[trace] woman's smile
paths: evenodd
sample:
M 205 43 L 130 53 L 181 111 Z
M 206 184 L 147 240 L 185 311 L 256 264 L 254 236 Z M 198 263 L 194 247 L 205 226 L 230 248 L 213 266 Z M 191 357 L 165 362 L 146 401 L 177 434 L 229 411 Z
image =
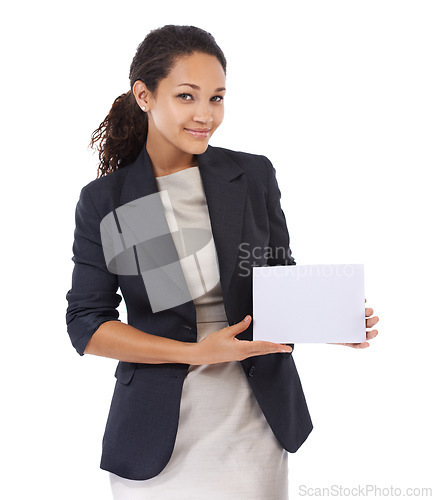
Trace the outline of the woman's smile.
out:
M 185 131 L 192 135 L 193 136 L 199 138 L 207 138 L 209 134 L 210 128 L 206 129 L 191 129 L 185 128 Z

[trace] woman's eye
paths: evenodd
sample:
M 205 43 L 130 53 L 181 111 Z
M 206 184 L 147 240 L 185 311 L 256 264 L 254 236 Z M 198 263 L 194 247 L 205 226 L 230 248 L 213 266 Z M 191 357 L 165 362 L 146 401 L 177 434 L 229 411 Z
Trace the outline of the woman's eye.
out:
M 193 98 L 191 94 L 186 93 L 182 93 L 177 96 L 183 100 L 192 100 Z M 220 102 L 225 98 L 222 96 L 215 96 L 211 99 L 215 102 Z M 186 97 L 190 97 L 192 99 L 187 99 Z M 215 98 L 219 99 L 217 100 L 219 101 L 215 101 Z

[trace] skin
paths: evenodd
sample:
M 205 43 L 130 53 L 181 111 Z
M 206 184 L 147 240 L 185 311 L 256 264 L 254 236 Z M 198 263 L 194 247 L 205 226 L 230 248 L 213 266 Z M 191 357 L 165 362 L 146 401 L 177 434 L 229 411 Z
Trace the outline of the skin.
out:
M 224 100 L 226 81 L 223 68 L 215 56 L 198 52 L 178 58 L 168 76 L 161 81 L 155 93 L 150 92 L 143 81 L 137 80 L 132 87 L 137 104 L 141 107 L 145 106 L 149 125 L 146 149 L 150 157 L 155 177 L 171 174 L 197 164 L 196 156 L 206 151 L 210 138 L 223 121 L 224 115 Z M 359 349 L 368 348 L 370 340 L 378 336 L 378 330 L 370 330 L 380 319 L 376 316 L 372 317 L 374 309 L 365 307 L 366 327 L 366 341 L 361 343 L 343 343 L 337 344 Z M 203 138 L 191 135 L 185 129 L 204 129 L 210 129 L 208 136 Z M 192 88 L 184 83 L 194 84 L 197 88 Z
M 350 347 L 355 348 L 361 349 L 369 347 L 370 345 L 368 341 L 374 338 L 378 335 L 378 330 L 369 330 L 371 331 L 366 330 L 366 336 L 367 341 L 366 341 L 361 343 L 339 343 L 334 345 L 342 345 Z M 379 317 L 376 316 L 372 317 L 373 313 L 373 308 L 365 308 L 366 324 L 366 328 L 371 328 L 379 321 Z M 367 300 L 365 298 L 365 303 Z
M 224 100 L 225 90 L 218 90 L 226 87 L 224 70 L 215 56 L 196 52 L 191 55 L 178 58 L 173 68 L 167 77 L 160 81 L 157 91 L 153 93 L 148 90 L 144 82 L 138 80 L 134 83 L 133 92 L 137 103 L 141 108 L 145 105 L 149 124 L 146 150 L 151 160 L 153 170 L 156 177 L 176 172 L 197 164 L 195 155 L 204 153 L 207 149 L 210 138 L 223 121 L 224 115 Z M 184 129 L 205 129 L 210 129 L 208 136 L 203 138 L 191 135 Z M 191 83 L 199 88 L 191 88 L 183 83 Z

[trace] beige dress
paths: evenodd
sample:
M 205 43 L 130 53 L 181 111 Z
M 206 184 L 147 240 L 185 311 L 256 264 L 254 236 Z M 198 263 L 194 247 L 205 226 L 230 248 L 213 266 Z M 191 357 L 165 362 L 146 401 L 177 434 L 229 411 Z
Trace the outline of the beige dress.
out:
M 166 467 L 155 477 L 142 481 L 128 480 L 109 472 L 114 500 L 231 500 L 288 500 L 288 454 L 275 437 L 256 400 L 239 361 L 207 365 L 190 365 L 183 386 L 178 429 L 173 453 Z M 196 307 L 198 342 L 210 333 L 228 326 L 219 278 L 219 269 L 206 200 L 200 174 L 199 167 L 191 167 L 156 179 L 169 226 L 176 246 L 183 271 Z M 207 230 L 210 237 L 204 239 L 203 249 L 194 256 L 187 254 Z M 200 230 L 196 235 L 192 228 Z

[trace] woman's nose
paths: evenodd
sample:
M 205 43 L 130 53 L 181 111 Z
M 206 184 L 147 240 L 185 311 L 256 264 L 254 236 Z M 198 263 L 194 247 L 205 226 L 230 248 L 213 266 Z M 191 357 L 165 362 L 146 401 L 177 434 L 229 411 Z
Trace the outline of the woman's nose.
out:
M 205 104 L 198 105 L 195 111 L 194 120 L 199 121 L 205 123 L 210 123 L 213 121 L 212 112 L 210 104 L 205 103 Z

